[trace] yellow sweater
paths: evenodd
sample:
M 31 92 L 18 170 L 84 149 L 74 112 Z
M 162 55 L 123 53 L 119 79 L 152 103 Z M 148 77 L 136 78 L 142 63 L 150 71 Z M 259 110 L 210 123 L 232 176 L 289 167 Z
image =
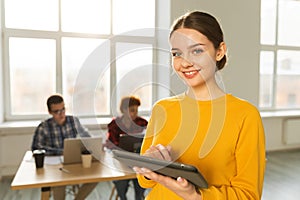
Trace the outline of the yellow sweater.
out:
M 141 151 L 141 155 L 152 145 L 160 144 L 165 145 L 171 145 L 172 149 L 171 154 L 173 160 L 184 163 L 196 166 L 206 179 L 209 185 L 209 189 L 200 189 L 203 200 L 239 200 L 250 199 L 257 200 L 261 198 L 265 166 L 265 143 L 264 132 L 260 115 L 258 111 L 254 106 L 247 102 L 228 94 L 223 97 L 210 101 L 197 101 L 185 95 L 181 95 L 161 100 L 154 105 Z M 141 186 L 147 188 L 152 188 L 146 198 L 148 200 L 176 200 L 181 198 L 171 191 L 163 186 L 151 180 L 147 180 L 142 176 L 137 176 Z

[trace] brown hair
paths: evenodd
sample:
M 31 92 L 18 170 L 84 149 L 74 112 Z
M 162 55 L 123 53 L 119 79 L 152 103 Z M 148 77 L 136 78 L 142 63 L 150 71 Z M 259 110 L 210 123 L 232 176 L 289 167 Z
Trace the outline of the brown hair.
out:
M 50 96 L 47 100 L 47 103 L 48 111 L 51 111 L 51 105 L 54 104 L 58 104 L 63 102 L 64 101 L 62 96 L 57 94 L 55 95 Z
M 129 108 L 131 106 L 135 106 L 133 105 L 140 106 L 141 104 L 140 99 L 136 97 L 132 96 L 127 96 L 129 97 L 123 97 L 121 101 L 120 108 L 120 110 L 123 114 L 123 110 Z
M 195 30 L 206 36 L 213 44 L 215 48 L 215 49 L 219 49 L 220 43 L 224 41 L 223 34 L 222 30 L 217 20 L 211 15 L 210 14 L 198 11 L 194 11 L 189 13 L 188 13 L 178 18 L 174 23 L 171 29 L 170 36 L 171 38 L 171 36 L 175 30 L 182 28 L 194 29 Z M 219 70 L 223 69 L 227 61 L 227 58 L 225 54 L 222 59 L 216 63 L 218 70 Z

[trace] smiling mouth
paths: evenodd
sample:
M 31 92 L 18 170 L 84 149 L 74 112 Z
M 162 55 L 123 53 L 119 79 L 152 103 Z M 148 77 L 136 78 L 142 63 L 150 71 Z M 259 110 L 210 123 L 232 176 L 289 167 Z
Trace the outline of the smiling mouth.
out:
M 183 72 L 184 74 L 190 76 L 196 74 L 196 73 L 201 71 L 201 69 L 199 69 L 195 70 L 186 72 Z

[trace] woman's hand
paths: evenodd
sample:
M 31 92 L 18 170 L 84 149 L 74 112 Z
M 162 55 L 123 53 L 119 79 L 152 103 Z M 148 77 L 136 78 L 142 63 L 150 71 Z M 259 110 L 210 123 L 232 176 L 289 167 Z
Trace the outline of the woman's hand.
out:
M 152 146 L 148 149 L 147 149 L 143 155 L 146 156 L 158 159 L 170 161 L 172 160 L 171 157 L 171 146 L 166 146 L 166 147 L 160 144 L 159 144 L 155 146 Z
M 175 193 L 179 196 L 186 200 L 202 200 L 201 193 L 197 192 L 195 186 L 188 182 L 186 179 L 179 177 L 176 180 L 170 177 L 161 175 L 154 172 L 146 168 L 142 168 L 134 167 L 133 170 L 137 173 L 162 185 L 169 189 Z
M 170 177 L 158 174 L 146 168 L 133 167 L 134 171 L 139 174 L 145 176 L 145 177 L 154 181 L 161 184 L 167 188 L 171 190 L 179 196 L 187 200 L 200 200 L 202 199 L 200 193 L 197 192 L 195 186 L 187 181 L 187 180 L 179 176 L 176 180 Z M 171 148 L 170 146 L 166 146 L 166 147 L 160 144 L 159 144 L 155 146 L 151 146 L 148 150 L 144 151 L 146 152 L 142 155 L 154 158 L 163 160 L 172 161 L 171 156 Z

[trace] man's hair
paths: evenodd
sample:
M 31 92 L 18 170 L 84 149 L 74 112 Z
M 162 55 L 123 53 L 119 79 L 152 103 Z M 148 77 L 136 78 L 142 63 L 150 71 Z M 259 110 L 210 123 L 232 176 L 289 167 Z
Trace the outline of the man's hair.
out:
M 129 108 L 131 106 L 135 106 L 133 105 L 140 106 L 141 104 L 140 99 L 136 97 L 132 96 L 127 96 L 129 97 L 123 97 L 121 101 L 120 108 L 120 110 L 123 114 L 123 110 Z
M 57 94 L 55 95 L 50 96 L 47 100 L 47 103 L 48 111 L 51 111 L 51 105 L 54 104 L 58 104 L 63 102 L 64 101 L 62 96 Z

